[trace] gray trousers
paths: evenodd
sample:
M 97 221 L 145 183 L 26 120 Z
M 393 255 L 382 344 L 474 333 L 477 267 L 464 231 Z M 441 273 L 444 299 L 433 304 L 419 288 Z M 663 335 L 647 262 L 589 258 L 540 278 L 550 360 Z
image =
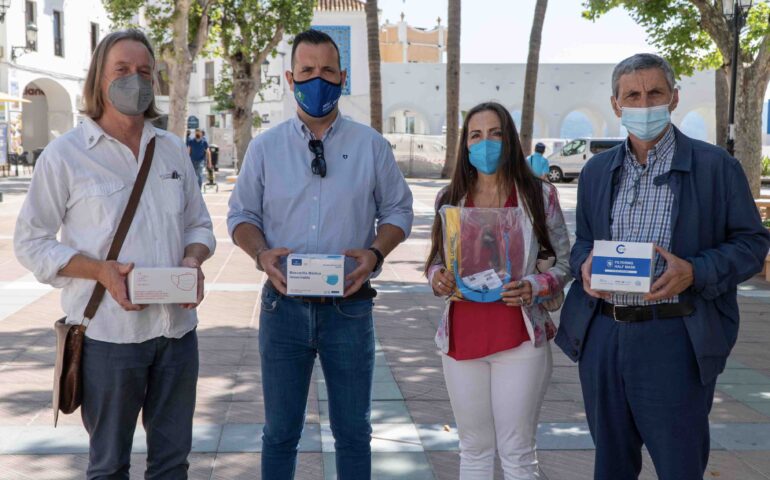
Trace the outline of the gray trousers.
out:
M 83 423 L 90 437 L 88 480 L 128 480 L 132 442 L 140 409 L 147 440 L 147 468 L 144 479 L 151 480 L 161 479 L 166 480 L 186 479 L 189 465 L 187 459 L 192 445 L 192 422 L 195 405 L 197 379 L 199 366 L 197 336 L 195 329 L 179 339 L 155 338 L 142 343 L 120 344 L 85 339 L 83 358 L 83 399 L 81 410 Z

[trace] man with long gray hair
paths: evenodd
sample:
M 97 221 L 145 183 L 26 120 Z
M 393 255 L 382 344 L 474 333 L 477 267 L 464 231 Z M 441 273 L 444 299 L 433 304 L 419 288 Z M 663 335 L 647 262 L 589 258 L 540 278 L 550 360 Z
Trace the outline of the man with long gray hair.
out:
M 578 365 L 588 423 L 596 447 L 595 480 L 636 480 L 642 468 L 642 445 L 647 447 L 660 480 L 702 480 L 708 462 L 710 441 L 708 417 L 713 401 L 716 378 L 723 370 L 738 333 L 737 285 L 758 273 L 769 249 L 770 234 L 763 228 L 741 165 L 721 148 L 689 138 L 671 124 L 671 113 L 680 101 L 672 69 L 665 60 L 653 54 L 637 54 L 617 64 L 612 77 L 611 106 L 629 133 L 626 142 L 591 159 L 581 173 L 578 191 L 576 242 L 569 258 L 576 281 L 565 301 L 556 342 Z M 592 264 L 605 265 L 608 259 L 593 258 L 596 240 L 654 243 L 656 252 L 651 269 L 653 280 L 649 294 L 597 291 L 591 287 Z
M 128 479 L 133 438 L 140 409 L 147 440 L 147 480 L 187 479 L 198 369 L 197 318 L 195 310 L 203 295 L 202 263 L 214 252 L 215 244 L 210 217 L 203 201 L 183 140 L 151 125 L 150 120 L 158 115 L 153 96 L 154 53 L 145 35 L 136 29 L 108 34 L 94 51 L 84 89 L 84 120 L 79 126 L 53 141 L 41 155 L 15 230 L 15 250 L 20 262 L 34 273 L 39 281 L 63 288 L 62 303 L 68 323 L 81 324 L 97 281 L 107 292 L 87 326 L 82 355 L 82 419 L 90 439 L 87 479 Z M 133 267 L 190 267 L 198 270 L 198 290 L 196 303 L 137 305 L 128 300 L 126 280 Z M 146 179 L 139 203 L 117 260 L 104 261 L 135 183 L 140 184 Z

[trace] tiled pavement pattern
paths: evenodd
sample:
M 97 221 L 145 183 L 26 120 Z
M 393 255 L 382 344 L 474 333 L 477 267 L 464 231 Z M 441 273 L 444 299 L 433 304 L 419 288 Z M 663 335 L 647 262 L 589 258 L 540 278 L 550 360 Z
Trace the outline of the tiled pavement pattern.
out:
M 427 248 L 434 195 L 442 183 L 429 180 L 411 180 L 415 198 L 416 219 L 413 236 L 388 259 L 384 273 L 377 283 L 380 294 L 376 303 L 377 357 L 372 415 L 374 476 L 378 479 L 456 479 L 459 464 L 456 432 L 438 355 L 432 339 L 442 303 L 431 295 L 419 271 Z M 260 383 L 258 341 L 258 296 L 262 278 L 248 258 L 228 240 L 225 223 L 230 186 L 221 185 L 220 192 L 205 194 L 219 241 L 217 254 L 205 265 L 208 293 L 200 309 L 200 376 L 190 477 L 196 479 L 259 479 L 260 429 L 265 416 Z M 12 232 L 28 179 L 0 179 L 0 191 L 6 192 L 0 207 L 0 480 L 81 478 L 87 463 L 87 438 L 77 415 L 60 417 L 60 427 L 53 430 L 50 400 L 54 340 L 50 326 L 59 313 L 59 293 L 39 284 L 16 262 L 12 252 Z M 706 478 L 728 480 L 770 479 L 770 313 L 770 286 L 758 278 L 742 286 L 740 338 L 727 371 L 720 378 L 712 416 L 714 449 Z M 576 367 L 554 348 L 554 372 L 542 413 L 538 439 L 543 470 L 549 480 L 590 480 L 594 454 L 586 426 Z M 335 479 L 334 448 L 327 417 L 328 406 L 323 376 L 317 368 L 308 404 L 307 424 L 301 446 L 297 479 Z M 143 428 L 137 428 L 131 478 L 142 478 L 144 461 Z M 575 184 L 558 186 L 570 227 L 574 231 Z M 655 479 L 651 461 L 646 457 L 642 479 Z M 499 467 L 495 478 L 502 479 Z

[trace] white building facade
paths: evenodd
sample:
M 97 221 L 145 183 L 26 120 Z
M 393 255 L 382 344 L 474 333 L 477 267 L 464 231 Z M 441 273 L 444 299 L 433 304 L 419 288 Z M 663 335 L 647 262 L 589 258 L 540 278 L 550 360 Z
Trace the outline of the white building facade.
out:
M 29 152 L 29 160 L 53 139 L 75 126 L 80 116 L 78 110 L 92 51 L 98 42 L 109 30 L 109 18 L 100 0 L 55 0 L 37 1 L 11 0 L 0 28 L 0 90 L 14 97 L 22 97 L 30 103 L 0 103 L 0 121 L 9 123 L 9 153 Z
M 568 138 L 576 136 L 617 136 L 626 134 L 611 108 L 611 75 L 614 64 L 541 64 L 539 69 L 534 122 L 534 138 Z M 446 123 L 445 97 L 445 64 L 382 64 L 384 133 L 410 133 L 440 136 Z M 460 109 L 463 113 L 481 102 L 494 101 L 502 104 L 511 112 L 517 124 L 520 122 L 526 64 L 463 64 L 461 68 L 460 87 Z M 679 79 L 680 104 L 671 117 L 674 123 L 683 127 L 688 134 L 707 141 L 714 141 L 715 123 L 714 72 L 698 72 L 694 76 Z
M 622 136 L 626 133 L 610 107 L 612 64 L 541 64 L 538 79 L 534 133 L 535 138 L 569 138 L 577 136 Z M 383 95 L 383 133 L 403 133 L 423 135 L 441 135 L 445 129 L 445 85 L 446 65 L 442 63 L 383 63 L 381 67 Z M 352 0 L 320 1 L 314 13 L 312 26 L 328 32 L 339 44 L 343 66 L 348 72 L 348 79 L 340 104 L 342 114 L 362 123 L 369 123 L 369 84 L 366 21 L 363 3 Z M 496 101 L 507 107 L 518 124 L 521 113 L 526 64 L 462 64 L 461 69 L 460 111 L 464 112 L 481 102 Z M 714 72 L 700 72 L 678 81 L 681 103 L 673 115 L 673 121 L 692 137 L 715 142 Z M 291 44 L 286 39 L 278 46 L 278 54 L 263 66 L 263 80 L 267 85 L 255 102 L 254 110 L 262 120 L 262 129 L 268 128 L 294 115 L 296 105 L 283 73 L 290 69 Z M 231 126 L 229 116 L 215 111 L 213 98 L 201 94 L 204 87 L 220 77 L 222 59 L 199 59 L 191 83 L 190 113 L 203 128 L 212 129 L 220 142 L 226 142 L 226 133 Z

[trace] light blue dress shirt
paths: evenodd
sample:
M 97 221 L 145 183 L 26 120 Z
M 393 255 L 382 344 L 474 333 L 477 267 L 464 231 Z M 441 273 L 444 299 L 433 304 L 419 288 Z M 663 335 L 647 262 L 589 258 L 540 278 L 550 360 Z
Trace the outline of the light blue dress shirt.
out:
M 325 134 L 323 140 L 327 171 L 325 179 L 310 172 L 314 156 L 307 145 L 314 136 L 298 117 L 282 123 L 253 139 L 248 147 L 239 176 L 229 202 L 228 229 L 231 238 L 238 224 L 250 223 L 262 230 L 269 248 L 284 247 L 301 254 L 339 254 L 348 249 L 368 248 L 375 239 L 375 225 L 391 224 L 403 230 L 406 237 L 410 234 L 413 220 L 412 194 L 396 163 L 389 142 L 372 128 L 344 118 L 340 114 Z

